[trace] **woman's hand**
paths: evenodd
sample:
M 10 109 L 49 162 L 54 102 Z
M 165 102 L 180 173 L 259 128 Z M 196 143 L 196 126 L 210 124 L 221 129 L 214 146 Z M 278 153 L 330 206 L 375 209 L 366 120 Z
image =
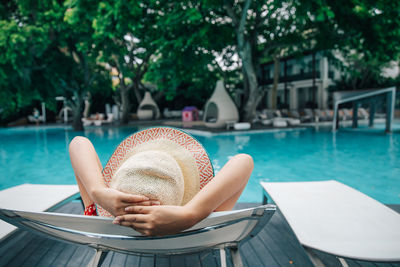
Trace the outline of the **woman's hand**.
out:
M 130 214 L 128 214 L 117 216 L 113 222 L 115 224 L 130 227 L 143 234 L 149 236 L 160 236 L 170 234 L 174 234 L 191 227 L 192 226 L 199 221 L 189 209 L 181 206 L 130 206 L 124 210 Z
M 134 195 L 125 193 L 112 188 L 103 188 L 93 191 L 92 196 L 93 200 L 109 212 L 114 216 L 126 214 L 125 208 L 137 205 L 143 206 L 160 205 L 159 201 L 150 199 L 147 197 L 139 195 Z

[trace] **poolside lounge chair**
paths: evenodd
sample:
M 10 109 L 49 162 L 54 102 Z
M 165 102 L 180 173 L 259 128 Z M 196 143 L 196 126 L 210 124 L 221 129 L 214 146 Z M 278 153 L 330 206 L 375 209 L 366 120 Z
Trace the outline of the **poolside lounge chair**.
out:
M 107 115 L 107 119 L 104 119 L 104 114 L 102 113 L 94 115 L 93 115 L 89 118 L 82 118 L 83 126 L 88 126 L 92 125 L 92 124 L 96 126 L 100 126 L 103 124 L 109 124 L 113 123 L 114 119 L 114 114 L 112 113 L 108 113 Z
M 344 120 L 351 120 L 353 116 L 352 113 L 353 112 L 348 109 L 343 109 L 344 116 Z
M 300 120 L 301 119 L 300 112 L 299 114 L 298 110 L 290 110 L 289 113 L 289 117 L 295 118 Z
M 275 127 L 287 127 L 288 125 L 287 119 L 286 121 L 284 118 L 274 118 L 272 121 L 272 125 Z
M 275 116 L 274 120 L 273 118 L 273 123 L 274 127 L 286 127 L 287 125 L 294 126 L 300 125 L 300 119 L 296 118 L 289 117 L 288 118 L 289 114 L 287 110 L 283 110 L 282 112 L 279 110 L 275 110 L 274 114 Z M 287 123 L 282 123 L 282 121 L 284 121 Z
M 77 185 L 56 185 L 34 184 L 24 184 L 5 189 L 0 191 L 0 208 L 35 211 L 37 212 L 42 211 L 47 211 L 56 209 L 60 205 L 72 199 L 79 197 L 79 190 Z M 15 230 L 15 227 L 0 220 L 0 239 L 4 238 Z
M 324 111 L 317 109 L 314 110 L 315 116 L 316 121 L 318 117 L 318 121 L 327 121 L 328 119 Z
M 284 216 L 302 245 L 306 248 L 312 261 L 317 265 L 319 259 L 314 257 L 313 249 L 337 256 L 340 262 L 345 266 L 344 258 L 368 261 L 383 261 L 387 262 L 400 261 L 400 214 L 377 201 L 350 187 L 331 179 L 330 181 L 308 182 L 262 182 L 261 185 L 276 204 Z
M 261 112 L 257 112 L 257 117 L 255 121 L 253 122 L 261 122 L 261 124 L 268 126 L 272 125 L 272 119 L 274 118 L 273 114 L 271 115 L 267 113 L 267 110 L 262 110 Z
M 28 117 L 27 117 L 29 122 L 32 123 L 44 122 L 44 117 L 45 116 L 41 115 L 40 116 L 36 118 L 32 115 L 28 115 Z
M 365 108 L 360 107 L 358 110 L 358 117 L 361 119 L 365 119 L 363 120 L 369 119 L 369 115 Z
M 97 217 L 44 212 L 32 212 L 2 209 L 0 211 L 0 218 L 21 228 L 66 242 L 88 245 L 97 251 L 89 264 L 91 266 L 100 266 L 108 251 L 114 251 L 131 254 L 161 254 L 166 255 L 191 253 L 209 249 L 219 249 L 221 257 L 221 266 L 226 266 L 226 258 L 225 249 L 230 249 L 230 256 L 233 266 L 243 266 L 238 248 L 240 242 L 244 242 L 257 234 L 269 221 L 275 210 L 275 205 L 266 205 L 253 208 L 213 213 L 208 217 L 191 228 L 179 234 L 161 237 L 145 237 L 130 228 L 112 224 L 112 218 L 104 217 Z
M 315 121 L 315 117 L 313 112 L 312 109 L 306 108 L 303 112 L 303 116 L 302 121 L 306 122 L 307 121 L 311 122 Z

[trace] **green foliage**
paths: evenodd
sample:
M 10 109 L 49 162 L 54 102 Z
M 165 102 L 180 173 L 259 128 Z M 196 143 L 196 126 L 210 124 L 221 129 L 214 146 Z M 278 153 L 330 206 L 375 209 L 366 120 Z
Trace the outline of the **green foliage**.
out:
M 6 17 L 2 11 L 2 20 L 0 20 L 0 92 L 0 106 L 2 110 L 0 118 L 5 118 L 22 109 L 30 105 L 32 101 L 43 99 L 41 95 L 41 89 L 35 87 L 37 80 L 35 75 L 43 69 L 41 57 L 42 57 L 50 43 L 47 37 L 46 27 L 36 24 L 25 24 L 26 18 L 22 17 L 20 21 L 13 20 Z M 11 13 L 6 15 L 12 16 Z
M 223 26 L 211 23 L 206 16 L 210 9 L 206 2 L 186 1 L 174 1 L 174 3 L 164 3 L 157 7 L 162 11 L 155 26 L 158 31 L 157 37 L 154 41 L 157 46 L 156 60 L 150 65 L 149 70 L 144 79 L 157 83 L 158 89 L 164 92 L 167 101 L 171 101 L 175 98 L 180 98 L 184 94 L 188 100 L 187 105 L 195 103 L 199 105 L 208 99 L 215 85 L 217 78 L 225 74 L 218 71 L 218 67 L 215 61 L 215 54 L 222 51 L 228 44 L 232 43 L 233 36 L 233 29 L 227 25 Z M 193 103 L 189 103 L 191 99 Z
M 233 93 L 235 88 L 243 89 L 245 99 L 250 96 L 248 75 L 242 61 L 243 43 L 249 43 L 251 67 L 258 74 L 261 62 L 313 50 L 339 50 L 348 61 L 346 82 L 356 88 L 385 84 L 380 75 L 383 66 L 393 60 L 399 60 L 400 50 L 400 1 L 374 0 L 285 0 L 258 1 L 240 0 L 163 1 L 155 0 L 138 1 L 128 0 L 67 0 L 63 1 L 47 0 L 12 0 L 3 2 L 0 8 L 0 120 L 8 120 L 17 112 L 24 111 L 44 100 L 50 108 L 56 106 L 54 97 L 61 94 L 69 97 L 73 106 L 72 96 L 81 101 L 89 90 L 93 96 L 108 97 L 115 91 L 121 92 L 122 88 L 133 90 L 136 97 L 143 95 L 147 83 L 154 84 L 164 96 L 164 104 L 173 109 L 188 104 L 202 105 L 210 95 L 217 79 L 223 79 Z M 112 90 L 110 83 L 110 74 L 106 67 L 116 68 L 122 82 Z M 242 28 L 236 26 L 242 18 L 245 22 Z M 239 33 L 243 33 L 244 42 L 240 43 Z M 246 4 L 249 10 L 243 16 Z
M 95 52 L 92 48 L 92 29 L 90 25 L 86 28 L 87 23 L 91 22 L 89 6 L 94 4 L 86 1 L 84 5 L 77 1 L 67 1 L 60 5 L 57 1 L 11 1 L 0 9 L 0 52 L 0 106 L 2 110 L 0 118 L 4 123 L 13 119 L 13 115 L 43 101 L 51 108 L 55 109 L 56 105 L 54 97 L 58 95 L 70 96 L 75 95 L 84 95 L 86 91 L 93 90 L 101 84 L 102 90 L 107 90 L 111 88 L 108 76 L 104 71 L 102 67 L 97 65 Z
M 340 60 L 342 64 L 343 76 L 335 88 L 340 90 L 347 89 L 352 90 L 359 89 L 383 87 L 393 85 L 393 81 L 382 76 L 382 69 L 388 65 L 391 61 L 395 61 L 400 59 L 400 14 L 400 3 L 397 1 L 382 0 L 378 1 L 327 1 L 326 5 L 335 13 L 335 19 L 328 22 L 324 29 L 326 33 L 334 37 L 333 41 L 330 37 L 326 37 L 327 48 L 337 48 L 340 52 Z

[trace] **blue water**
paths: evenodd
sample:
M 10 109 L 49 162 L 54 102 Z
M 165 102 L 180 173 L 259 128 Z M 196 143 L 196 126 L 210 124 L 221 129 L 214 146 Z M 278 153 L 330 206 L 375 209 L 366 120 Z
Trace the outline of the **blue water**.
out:
M 343 129 L 335 133 L 325 130 L 306 129 L 301 130 L 261 133 L 215 136 L 210 137 L 200 136 L 195 136 L 206 148 L 211 158 L 216 172 L 221 168 L 230 157 L 238 153 L 247 153 L 253 156 L 255 163 L 255 167 L 249 183 L 239 201 L 246 202 L 260 202 L 262 198 L 262 192 L 259 181 L 309 181 L 334 179 L 353 187 L 384 203 L 393 203 L 400 204 L 400 136 L 398 132 L 391 134 L 385 134 L 381 131 L 352 131 Z M 99 155 L 101 161 L 104 166 L 117 145 L 126 137 L 139 128 L 122 128 L 90 129 L 83 132 L 74 132 L 69 128 L 58 127 L 50 128 L 41 128 L 32 127 L 26 128 L 0 129 L 0 190 L 23 183 L 74 184 L 75 180 L 68 156 L 68 144 L 75 135 L 84 135 L 91 139 Z

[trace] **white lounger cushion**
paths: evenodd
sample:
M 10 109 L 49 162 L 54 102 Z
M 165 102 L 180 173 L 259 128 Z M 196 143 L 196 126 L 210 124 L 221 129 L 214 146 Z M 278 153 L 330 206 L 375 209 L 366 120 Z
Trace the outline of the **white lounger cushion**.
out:
M 337 181 L 323 181 L 319 182 L 291 182 L 273 183 L 261 182 L 262 186 L 277 205 L 288 222 L 302 245 L 338 256 L 371 261 L 400 261 L 400 214 L 362 193 Z
M 0 191 L 0 208 L 17 210 L 36 211 L 43 211 L 47 210 L 55 205 L 72 196 L 80 192 L 77 185 L 51 185 L 29 184 L 23 184 L 21 185 L 9 188 Z M 0 240 L 17 228 L 3 221 L 0 221 Z

